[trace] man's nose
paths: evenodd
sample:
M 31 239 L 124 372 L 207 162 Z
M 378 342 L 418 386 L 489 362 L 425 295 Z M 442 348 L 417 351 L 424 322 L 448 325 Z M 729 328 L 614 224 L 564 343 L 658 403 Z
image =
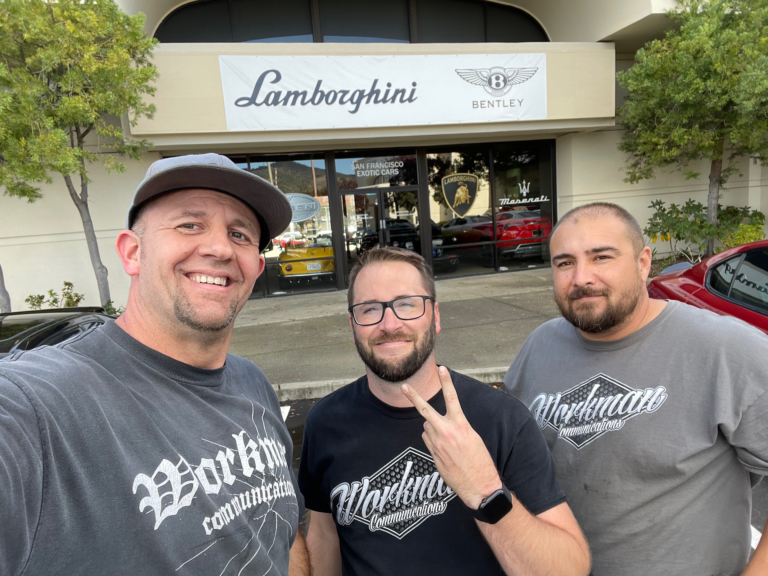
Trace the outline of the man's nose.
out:
M 198 250 L 201 255 L 206 256 L 211 256 L 223 261 L 232 259 L 234 253 L 231 239 L 227 227 L 223 226 L 213 225 L 202 238 L 201 244 Z
M 587 262 L 577 262 L 574 267 L 573 271 L 572 284 L 576 286 L 584 286 L 594 284 L 594 277 L 592 267 Z
M 382 320 L 380 324 L 382 329 L 388 332 L 392 332 L 401 327 L 403 321 L 398 318 L 391 307 L 386 307 L 384 310 L 384 315 Z

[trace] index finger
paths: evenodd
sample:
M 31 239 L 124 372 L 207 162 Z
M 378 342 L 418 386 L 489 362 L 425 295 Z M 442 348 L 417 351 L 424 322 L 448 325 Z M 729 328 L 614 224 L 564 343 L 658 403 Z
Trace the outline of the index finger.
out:
M 443 417 L 410 386 L 405 384 L 401 386 L 401 390 L 416 408 L 423 417 L 434 426 L 438 426 Z
M 460 404 L 456 390 L 453 384 L 451 376 L 446 367 L 440 366 L 438 370 L 438 374 L 440 379 L 446 406 L 447 416 L 452 417 L 463 415 L 463 411 Z

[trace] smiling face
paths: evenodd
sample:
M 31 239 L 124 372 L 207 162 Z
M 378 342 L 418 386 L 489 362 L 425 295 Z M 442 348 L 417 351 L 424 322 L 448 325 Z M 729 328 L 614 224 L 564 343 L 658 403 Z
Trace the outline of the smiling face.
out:
M 243 202 L 225 194 L 205 189 L 196 189 L 169 193 L 153 201 L 142 211 L 138 225 L 140 241 L 139 255 L 138 294 L 142 308 L 157 321 L 167 326 L 200 332 L 220 332 L 230 327 L 235 317 L 247 300 L 264 266 L 264 259 L 259 253 L 260 228 L 256 216 Z
M 552 239 L 550 246 L 552 257 L 555 299 L 563 317 L 585 333 L 592 334 L 614 330 L 626 324 L 638 312 L 640 303 L 646 299 L 645 284 L 650 263 L 650 250 L 644 247 L 639 255 L 627 232 L 626 225 L 613 215 L 584 215 L 561 223 Z
M 414 375 L 432 355 L 436 334 L 440 332 L 440 318 L 437 304 L 427 300 L 424 316 L 416 319 L 403 321 L 397 318 L 388 307 L 381 322 L 371 326 L 359 326 L 350 318 L 356 347 L 361 358 L 370 371 L 382 380 L 389 382 L 402 382 Z M 417 268 L 405 262 L 394 261 L 373 263 L 364 266 L 356 278 L 354 286 L 354 304 L 375 301 L 386 302 L 402 296 L 428 295 Z

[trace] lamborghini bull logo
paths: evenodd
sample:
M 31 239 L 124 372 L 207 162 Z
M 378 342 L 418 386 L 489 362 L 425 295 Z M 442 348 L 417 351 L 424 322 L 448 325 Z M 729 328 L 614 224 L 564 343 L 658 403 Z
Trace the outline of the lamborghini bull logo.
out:
M 442 178 L 441 184 L 443 195 L 448 206 L 458 217 L 462 217 L 466 215 L 472 207 L 476 199 L 478 186 L 478 177 L 471 174 L 455 174 Z

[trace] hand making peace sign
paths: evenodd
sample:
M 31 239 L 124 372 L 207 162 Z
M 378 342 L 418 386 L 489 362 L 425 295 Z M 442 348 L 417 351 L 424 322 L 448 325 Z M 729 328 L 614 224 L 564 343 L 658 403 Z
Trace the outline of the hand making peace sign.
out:
M 407 385 L 402 385 L 401 390 L 425 419 L 423 439 L 434 459 L 438 471 L 447 485 L 453 490 L 470 509 L 476 510 L 484 499 L 501 487 L 502 483 L 491 457 L 483 441 L 468 422 L 463 412 L 454 386 L 447 368 L 440 366 L 438 371 L 447 410 L 445 417 L 439 413 L 414 390 Z

